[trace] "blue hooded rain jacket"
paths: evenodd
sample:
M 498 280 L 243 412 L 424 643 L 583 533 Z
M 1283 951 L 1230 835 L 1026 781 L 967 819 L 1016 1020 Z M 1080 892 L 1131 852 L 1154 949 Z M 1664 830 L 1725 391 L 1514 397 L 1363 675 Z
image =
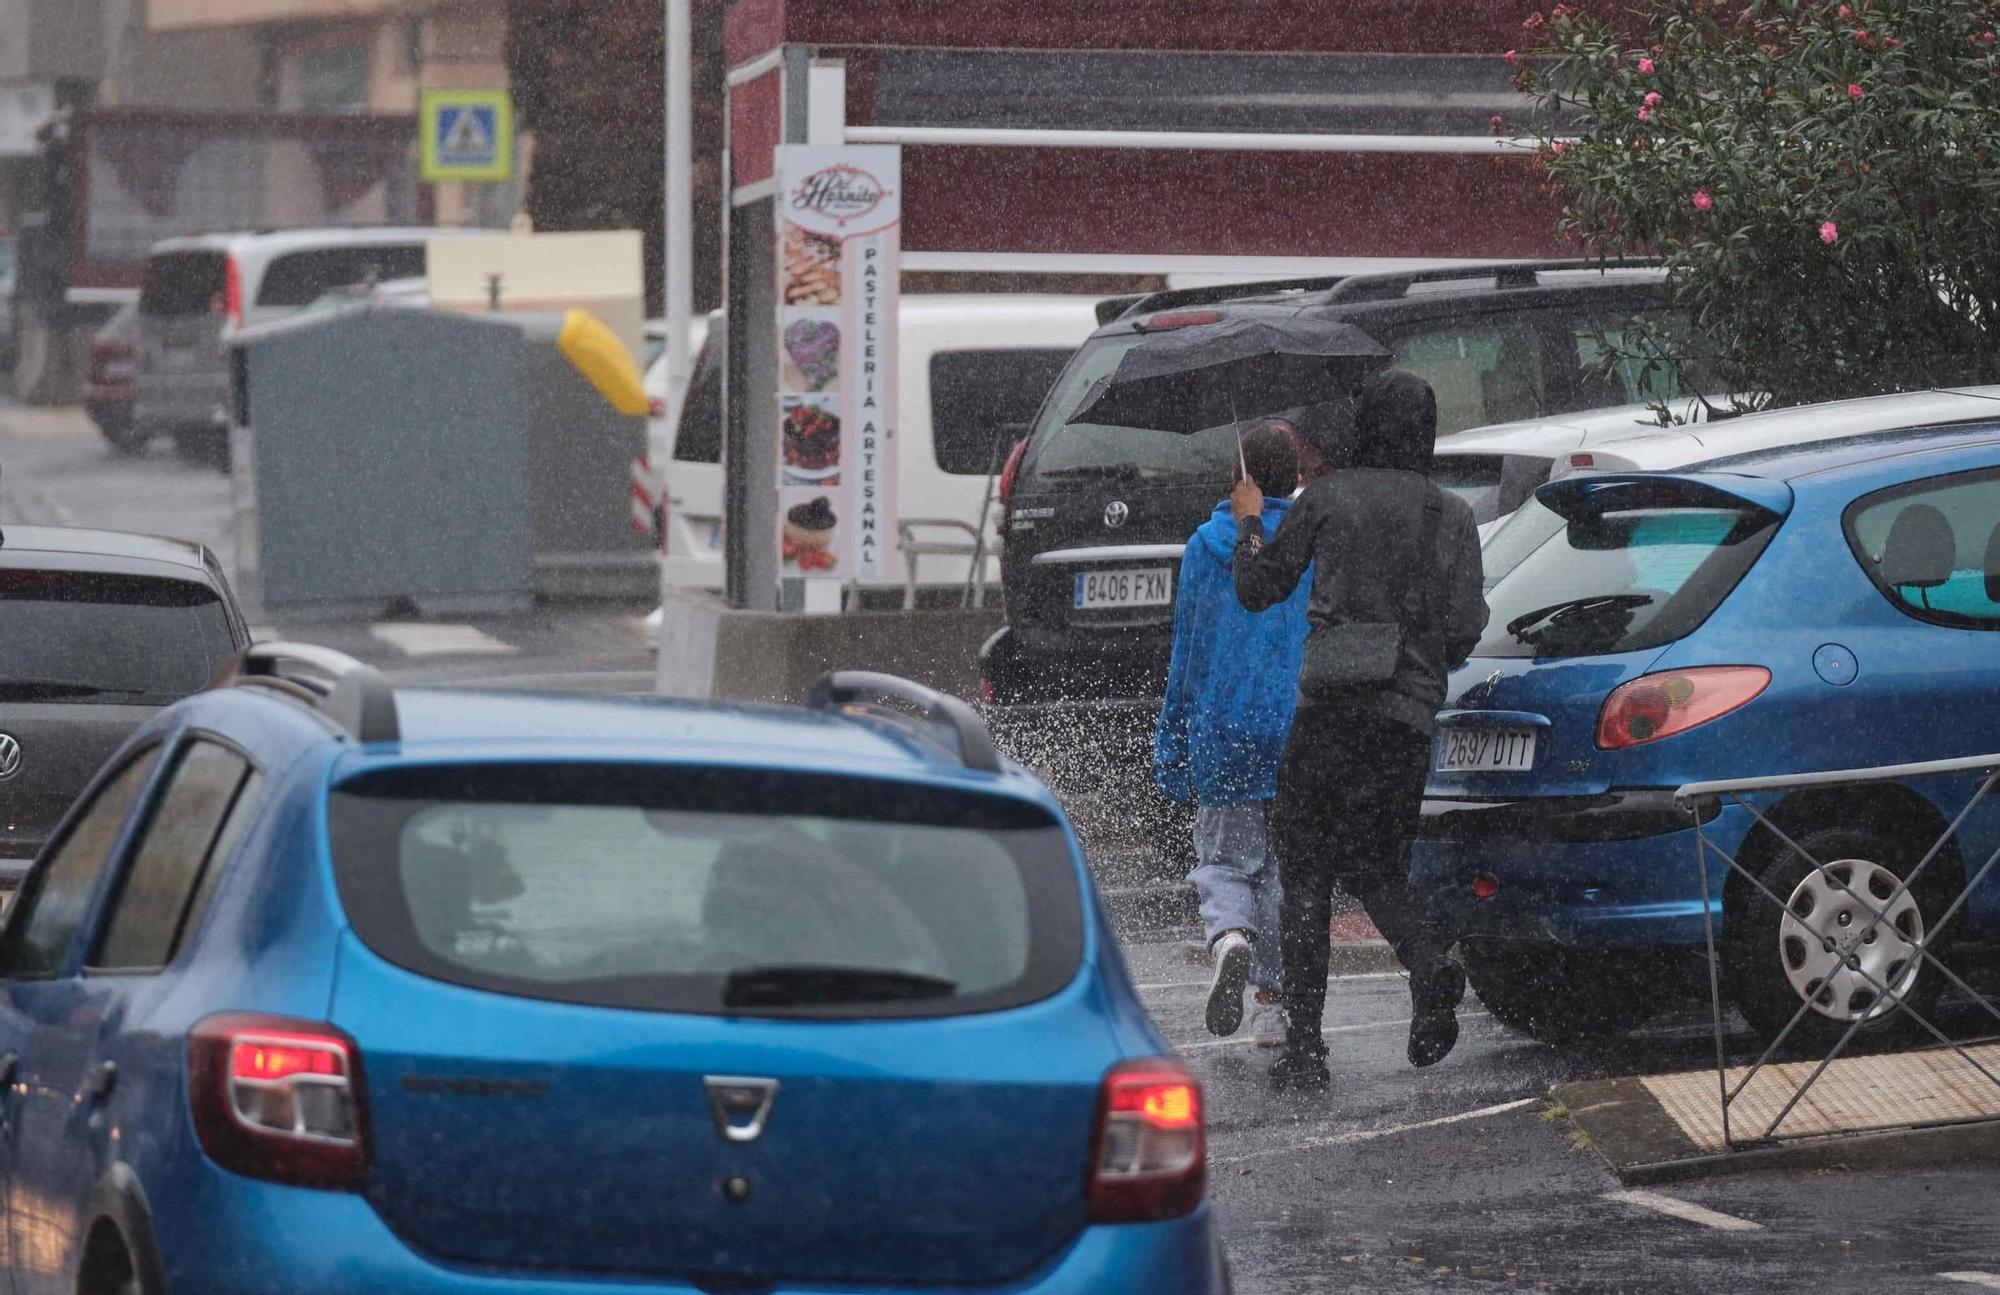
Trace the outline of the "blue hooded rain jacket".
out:
M 1159 790 L 1177 801 L 1219 806 L 1275 797 L 1277 769 L 1294 714 L 1311 579 L 1302 579 L 1291 597 L 1262 613 L 1247 612 L 1237 600 L 1232 565 L 1238 529 L 1225 499 L 1187 544 L 1175 596 L 1174 633 L 1169 677 L 1155 735 L 1154 774 Z M 1292 502 L 1266 497 L 1263 515 L 1265 534 L 1275 534 Z

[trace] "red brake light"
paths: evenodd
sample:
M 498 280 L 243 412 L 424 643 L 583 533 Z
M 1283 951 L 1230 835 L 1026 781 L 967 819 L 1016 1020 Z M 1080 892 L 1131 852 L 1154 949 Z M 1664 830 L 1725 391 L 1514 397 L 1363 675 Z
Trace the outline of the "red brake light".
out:
M 224 1168 L 243 1175 L 309 1187 L 353 1190 L 360 1186 L 368 1159 L 364 1096 L 356 1047 L 345 1034 L 325 1024 L 243 1014 L 226 1014 L 205 1019 L 191 1031 L 188 1046 L 188 1091 L 192 1116 L 205 1153 Z
M 1088 1182 L 1091 1220 L 1105 1223 L 1161 1220 L 1186 1215 L 1198 1206 L 1205 1192 L 1206 1164 L 1202 1093 L 1199 1082 L 1180 1064 L 1166 1059 L 1124 1062 L 1110 1070 L 1103 1083 Z
M 224 276 L 223 309 L 228 325 L 233 328 L 240 328 L 244 321 L 244 305 L 242 275 L 238 261 L 233 255 L 225 259 Z
M 1576 469 L 1592 469 L 1595 465 L 1594 454 L 1585 452 L 1575 452 L 1568 457 L 1571 468 Z
M 1016 443 L 1005 462 L 996 487 L 997 498 L 1004 506 L 1010 498 L 1025 452 L 1027 441 L 1024 439 Z
M 1139 323 L 1138 329 L 1144 332 L 1167 331 L 1184 327 L 1218 323 L 1220 316 L 1218 312 L 1210 310 L 1178 312 L 1156 315 Z
M 1609 750 L 1628 748 L 1673 736 L 1723 716 L 1751 702 L 1768 687 L 1771 676 L 1766 668 L 1745 666 L 1702 667 L 1645 676 L 1622 685 L 1607 698 L 1601 710 L 1596 741 L 1599 748 Z

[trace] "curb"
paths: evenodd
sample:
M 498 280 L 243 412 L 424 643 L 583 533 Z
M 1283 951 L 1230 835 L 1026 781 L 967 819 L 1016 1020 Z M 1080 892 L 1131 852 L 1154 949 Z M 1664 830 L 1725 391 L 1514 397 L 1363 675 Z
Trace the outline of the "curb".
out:
M 1690 1141 L 1636 1076 L 1556 1086 L 1550 1096 L 1568 1111 L 1568 1119 L 1624 1186 L 1649 1186 L 1754 1172 L 1910 1168 L 1969 1162 L 2000 1162 L 2000 1121 L 1951 1124 L 1816 1138 L 1719 1154 L 1704 1151 Z

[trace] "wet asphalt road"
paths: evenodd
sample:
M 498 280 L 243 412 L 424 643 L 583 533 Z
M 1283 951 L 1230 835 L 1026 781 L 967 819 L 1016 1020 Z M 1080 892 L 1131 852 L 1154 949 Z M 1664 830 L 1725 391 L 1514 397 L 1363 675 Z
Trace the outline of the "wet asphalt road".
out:
M 1324 1098 L 1277 1097 L 1263 1083 L 1271 1051 L 1206 1035 L 1201 1018 L 1207 971 L 1192 960 L 1193 912 L 1178 824 L 1144 808 L 1144 796 L 1087 768 L 1055 771 L 1058 789 L 1076 809 L 1127 957 L 1162 1033 L 1204 1080 L 1209 1105 L 1212 1197 L 1243 1295 L 1302 1295 L 1327 1291 L 1882 1292 L 2000 1289 L 2000 1177 L 1992 1167 L 1759 1174 L 1662 1188 L 1644 1202 L 1625 1199 L 1597 1156 L 1546 1110 L 1550 1087 L 1575 1078 L 1700 1068 L 1714 1057 L 1704 1010 L 1689 1003 L 1630 1039 L 1557 1050 L 1510 1033 L 1467 1001 L 1459 1049 L 1433 1071 L 1414 1072 L 1402 1057 L 1409 1001 L 1397 974 L 1337 978 L 1330 989 L 1327 1024 L 1335 1086 Z M 0 521 L 103 525 L 195 537 L 230 555 L 227 481 L 158 449 L 140 458 L 113 457 L 79 416 L 0 410 Z M 653 668 L 633 608 L 594 607 L 426 631 L 364 623 L 281 627 L 367 658 L 403 682 L 480 679 L 613 692 L 648 688 Z

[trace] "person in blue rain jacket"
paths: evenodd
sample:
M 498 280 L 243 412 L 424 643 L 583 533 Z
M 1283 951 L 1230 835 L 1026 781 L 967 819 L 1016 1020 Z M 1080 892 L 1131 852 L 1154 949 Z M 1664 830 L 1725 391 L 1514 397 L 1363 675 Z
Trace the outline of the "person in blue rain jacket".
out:
M 1214 966 L 1206 1013 L 1207 1028 L 1219 1036 L 1233 1035 L 1243 1024 L 1246 991 L 1255 998 L 1250 1027 L 1258 1042 L 1276 1047 L 1285 1037 L 1280 1007 L 1279 877 L 1269 835 L 1269 812 L 1296 699 L 1310 581 L 1302 581 L 1296 595 L 1258 614 L 1244 610 L 1236 596 L 1231 564 L 1239 530 L 1225 498 L 1187 543 L 1177 585 L 1171 666 L 1154 742 L 1154 781 L 1165 795 L 1196 807 L 1194 836 L 1198 864 L 1191 875 Z M 1299 479 L 1299 456 L 1291 427 L 1281 419 L 1263 419 L 1244 430 L 1241 460 L 1253 481 L 1296 484 Z M 1292 502 L 1266 493 L 1263 521 L 1273 534 Z

